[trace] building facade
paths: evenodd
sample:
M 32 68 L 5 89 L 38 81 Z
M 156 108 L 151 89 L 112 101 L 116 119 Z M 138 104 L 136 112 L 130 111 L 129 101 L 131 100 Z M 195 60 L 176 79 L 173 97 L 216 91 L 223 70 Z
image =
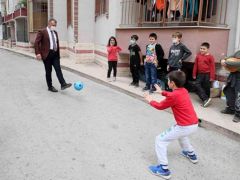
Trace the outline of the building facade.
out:
M 2 43 L 4 46 L 13 47 L 17 46 L 19 47 L 23 47 L 27 43 L 28 45 L 28 31 L 27 10 L 27 1 L 23 0 L 1 0 L 2 9 L 1 13 L 3 17 L 2 20 L 3 33 L 2 34 Z
M 3 21 L 3 33 L 4 45 L 9 45 L 9 43 L 19 48 L 24 48 L 27 50 L 32 50 L 37 31 L 46 27 L 49 18 L 55 18 L 58 22 L 57 29 L 59 33 L 60 43 L 62 56 L 70 56 L 76 63 L 95 62 L 105 67 L 107 64 L 107 58 L 106 45 L 110 36 L 116 36 L 119 44 L 123 50 L 120 55 L 118 67 L 124 75 L 128 70 L 128 51 L 127 49 L 131 35 L 136 33 L 139 37 L 139 43 L 144 55 L 146 45 L 148 42 L 148 35 L 152 32 L 158 33 L 158 41 L 163 47 L 167 57 L 169 48 L 171 44 L 171 34 L 176 31 L 181 31 L 183 34 L 183 41 L 191 50 L 194 54 L 189 58 L 189 62 L 193 61 L 201 43 L 207 40 L 211 45 L 211 52 L 215 57 L 217 62 L 224 56 L 231 54 L 238 49 L 240 49 L 240 1 L 236 0 L 180 0 L 181 4 L 179 5 L 174 4 L 174 0 L 106 0 L 28 0 L 24 1 L 16 0 L 1 0 Z

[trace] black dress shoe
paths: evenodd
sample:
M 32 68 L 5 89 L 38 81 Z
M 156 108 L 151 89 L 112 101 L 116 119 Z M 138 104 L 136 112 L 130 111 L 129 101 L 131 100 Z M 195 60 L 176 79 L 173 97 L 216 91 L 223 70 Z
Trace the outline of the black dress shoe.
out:
M 223 109 L 225 110 L 220 111 L 221 113 L 226 114 L 231 114 L 231 115 L 235 114 L 235 111 L 232 110 L 228 108 Z
M 72 86 L 72 84 L 71 83 L 67 83 L 61 86 L 61 90 L 63 90 Z
M 53 92 L 58 92 L 57 88 L 56 90 L 53 86 L 47 89 L 50 91 Z

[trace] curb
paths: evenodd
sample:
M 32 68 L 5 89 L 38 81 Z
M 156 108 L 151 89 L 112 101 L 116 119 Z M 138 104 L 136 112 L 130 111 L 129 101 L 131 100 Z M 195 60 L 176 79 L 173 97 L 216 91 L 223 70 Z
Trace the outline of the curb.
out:
M 77 75 L 79 75 L 85 78 L 93 81 L 99 84 L 101 84 L 105 86 L 115 90 L 122 93 L 126 94 L 143 102 L 146 103 L 142 97 L 143 96 L 141 96 L 117 86 L 114 85 L 102 80 L 95 77 L 82 72 L 76 70 L 66 66 L 62 65 L 61 64 L 62 69 L 66 70 L 73 73 Z M 199 119 L 199 127 L 205 128 L 205 129 L 214 131 L 221 134 L 226 136 L 230 138 L 239 142 L 240 142 L 240 134 L 237 133 L 223 127 L 222 127 L 210 122 L 203 119 Z M 11 49 L 0 46 L 0 49 L 3 49 L 13 53 L 20 54 L 26 57 L 34 58 L 35 57 L 31 55 L 23 52 L 11 50 Z M 164 110 L 164 111 L 172 114 L 170 111 Z

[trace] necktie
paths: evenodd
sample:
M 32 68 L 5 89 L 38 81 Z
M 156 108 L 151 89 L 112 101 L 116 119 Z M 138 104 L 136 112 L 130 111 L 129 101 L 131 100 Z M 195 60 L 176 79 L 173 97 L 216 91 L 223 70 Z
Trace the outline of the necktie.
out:
M 53 50 L 56 51 L 57 51 L 57 47 L 56 42 L 54 36 L 53 32 L 54 33 L 52 30 L 51 33 L 53 44 Z

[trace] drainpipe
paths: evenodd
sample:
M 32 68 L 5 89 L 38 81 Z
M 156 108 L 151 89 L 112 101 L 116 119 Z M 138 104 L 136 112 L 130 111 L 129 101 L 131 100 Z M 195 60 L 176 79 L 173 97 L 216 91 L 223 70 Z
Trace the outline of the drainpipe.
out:
M 15 32 L 15 42 L 17 46 L 18 37 L 17 39 L 17 28 L 18 28 L 17 24 L 17 20 L 15 18 L 14 22 Z
M 240 50 L 240 1 L 238 1 L 238 9 L 237 18 L 237 22 L 236 29 L 237 27 L 236 31 L 236 35 L 235 48 L 235 52 L 238 50 Z

